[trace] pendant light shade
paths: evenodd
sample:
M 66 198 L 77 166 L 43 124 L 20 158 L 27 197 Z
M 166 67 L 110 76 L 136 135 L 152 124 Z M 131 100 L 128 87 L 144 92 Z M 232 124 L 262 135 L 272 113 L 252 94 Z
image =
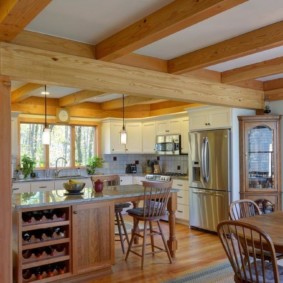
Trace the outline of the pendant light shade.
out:
M 46 84 L 45 86 L 45 90 L 44 92 L 45 98 L 44 102 L 45 100 L 45 122 L 42 138 L 42 143 L 45 145 L 49 145 L 50 143 L 50 130 L 47 124 L 47 93 L 48 95 L 46 88 Z
M 123 114 L 123 124 L 122 129 L 120 133 L 120 140 L 121 144 L 122 144 L 126 145 L 127 141 L 127 133 L 125 128 L 124 119 L 124 109 L 125 111 L 124 106 L 124 93 L 123 96 L 123 108 L 122 106 Z

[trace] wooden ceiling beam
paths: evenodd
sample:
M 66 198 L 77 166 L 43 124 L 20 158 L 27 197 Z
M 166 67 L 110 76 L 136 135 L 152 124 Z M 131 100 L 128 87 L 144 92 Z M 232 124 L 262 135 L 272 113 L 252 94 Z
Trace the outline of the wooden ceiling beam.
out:
M 281 58 L 277 58 L 257 63 L 241 67 L 223 72 L 222 71 L 221 78 L 222 83 L 233 83 L 241 81 L 263 77 L 275 74 L 282 73 L 283 67 L 283 57 L 279 57 Z
M 11 97 L 11 103 L 15 103 L 20 102 L 32 96 L 31 93 L 33 91 L 43 87 L 43 85 L 41 84 L 31 83 L 27 83 L 19 88 L 13 91 L 12 90 Z
M 24 29 L 26 25 L 30 23 L 51 1 L 51 0 L 1 0 L 0 5 L 0 41 L 11 41 L 20 32 Z
M 124 103 L 125 107 L 127 107 L 142 104 L 149 104 L 159 102 L 163 100 L 157 99 L 151 99 L 147 97 L 141 97 L 131 96 L 127 96 L 126 98 L 125 96 Z M 105 102 L 101 104 L 101 109 L 104 110 L 109 110 L 118 109 L 122 108 L 123 104 L 122 103 L 122 99 L 116 99 L 114 100 Z
M 183 55 L 168 61 L 168 73 L 179 74 L 203 68 L 229 60 L 235 59 L 244 56 L 279 46 L 283 44 L 283 21 L 282 21 L 235 37 L 215 44 L 189 53 Z
M 193 0 L 176 0 L 157 11 L 145 17 L 108 38 L 104 40 L 96 45 L 96 53 L 97 59 L 108 61 L 118 58 L 158 40 L 213 16 L 242 3 L 248 0 L 209 0 L 211 1 L 201 0 L 197 1 Z
M 71 106 L 83 103 L 89 100 L 89 99 L 103 94 L 105 92 L 96 91 L 82 90 L 63 97 L 59 99 L 59 105 L 62 107 Z
M 27 81 L 38 83 L 79 88 L 84 89 L 105 92 L 123 93 L 132 95 L 145 97 L 189 102 L 193 102 L 216 105 L 257 109 L 263 109 L 263 92 L 209 81 L 190 78 L 127 66 L 85 58 L 47 51 L 5 43 L 0 43 L 0 75 L 9 76 L 14 80 Z
M 263 82 L 263 86 L 264 90 L 265 100 L 274 101 L 279 100 L 283 100 L 283 78 L 279 78 L 279 79 L 272 80 Z

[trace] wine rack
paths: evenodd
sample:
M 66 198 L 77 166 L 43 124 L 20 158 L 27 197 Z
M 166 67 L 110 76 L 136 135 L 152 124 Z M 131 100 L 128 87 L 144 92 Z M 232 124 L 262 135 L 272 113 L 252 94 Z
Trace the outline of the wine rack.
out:
M 61 207 L 42 209 L 29 210 L 25 209 L 14 213 L 14 220 L 19 225 L 14 225 L 15 235 L 17 235 L 14 243 L 14 276 L 15 282 L 19 283 L 40 282 L 53 282 L 71 276 L 71 207 Z

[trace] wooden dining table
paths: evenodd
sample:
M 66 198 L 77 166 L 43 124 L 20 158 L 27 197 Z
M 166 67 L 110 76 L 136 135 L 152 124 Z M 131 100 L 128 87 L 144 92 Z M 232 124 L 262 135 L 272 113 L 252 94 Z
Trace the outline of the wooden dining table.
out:
M 275 251 L 279 253 L 283 253 L 283 211 L 277 211 L 272 213 L 266 214 L 257 215 L 252 217 L 243 218 L 238 220 L 240 222 L 250 224 L 256 226 L 261 229 L 268 234 L 271 238 L 275 248 Z

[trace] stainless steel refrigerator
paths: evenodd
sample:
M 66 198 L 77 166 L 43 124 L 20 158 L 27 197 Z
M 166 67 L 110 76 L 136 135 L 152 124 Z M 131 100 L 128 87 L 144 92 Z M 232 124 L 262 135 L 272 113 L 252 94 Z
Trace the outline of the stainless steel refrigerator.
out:
M 190 201 L 190 226 L 212 231 L 216 231 L 217 224 L 223 220 L 228 219 L 229 205 L 231 196 L 230 147 L 230 129 L 220 129 L 218 130 L 210 130 L 194 132 L 189 132 L 189 179 Z

